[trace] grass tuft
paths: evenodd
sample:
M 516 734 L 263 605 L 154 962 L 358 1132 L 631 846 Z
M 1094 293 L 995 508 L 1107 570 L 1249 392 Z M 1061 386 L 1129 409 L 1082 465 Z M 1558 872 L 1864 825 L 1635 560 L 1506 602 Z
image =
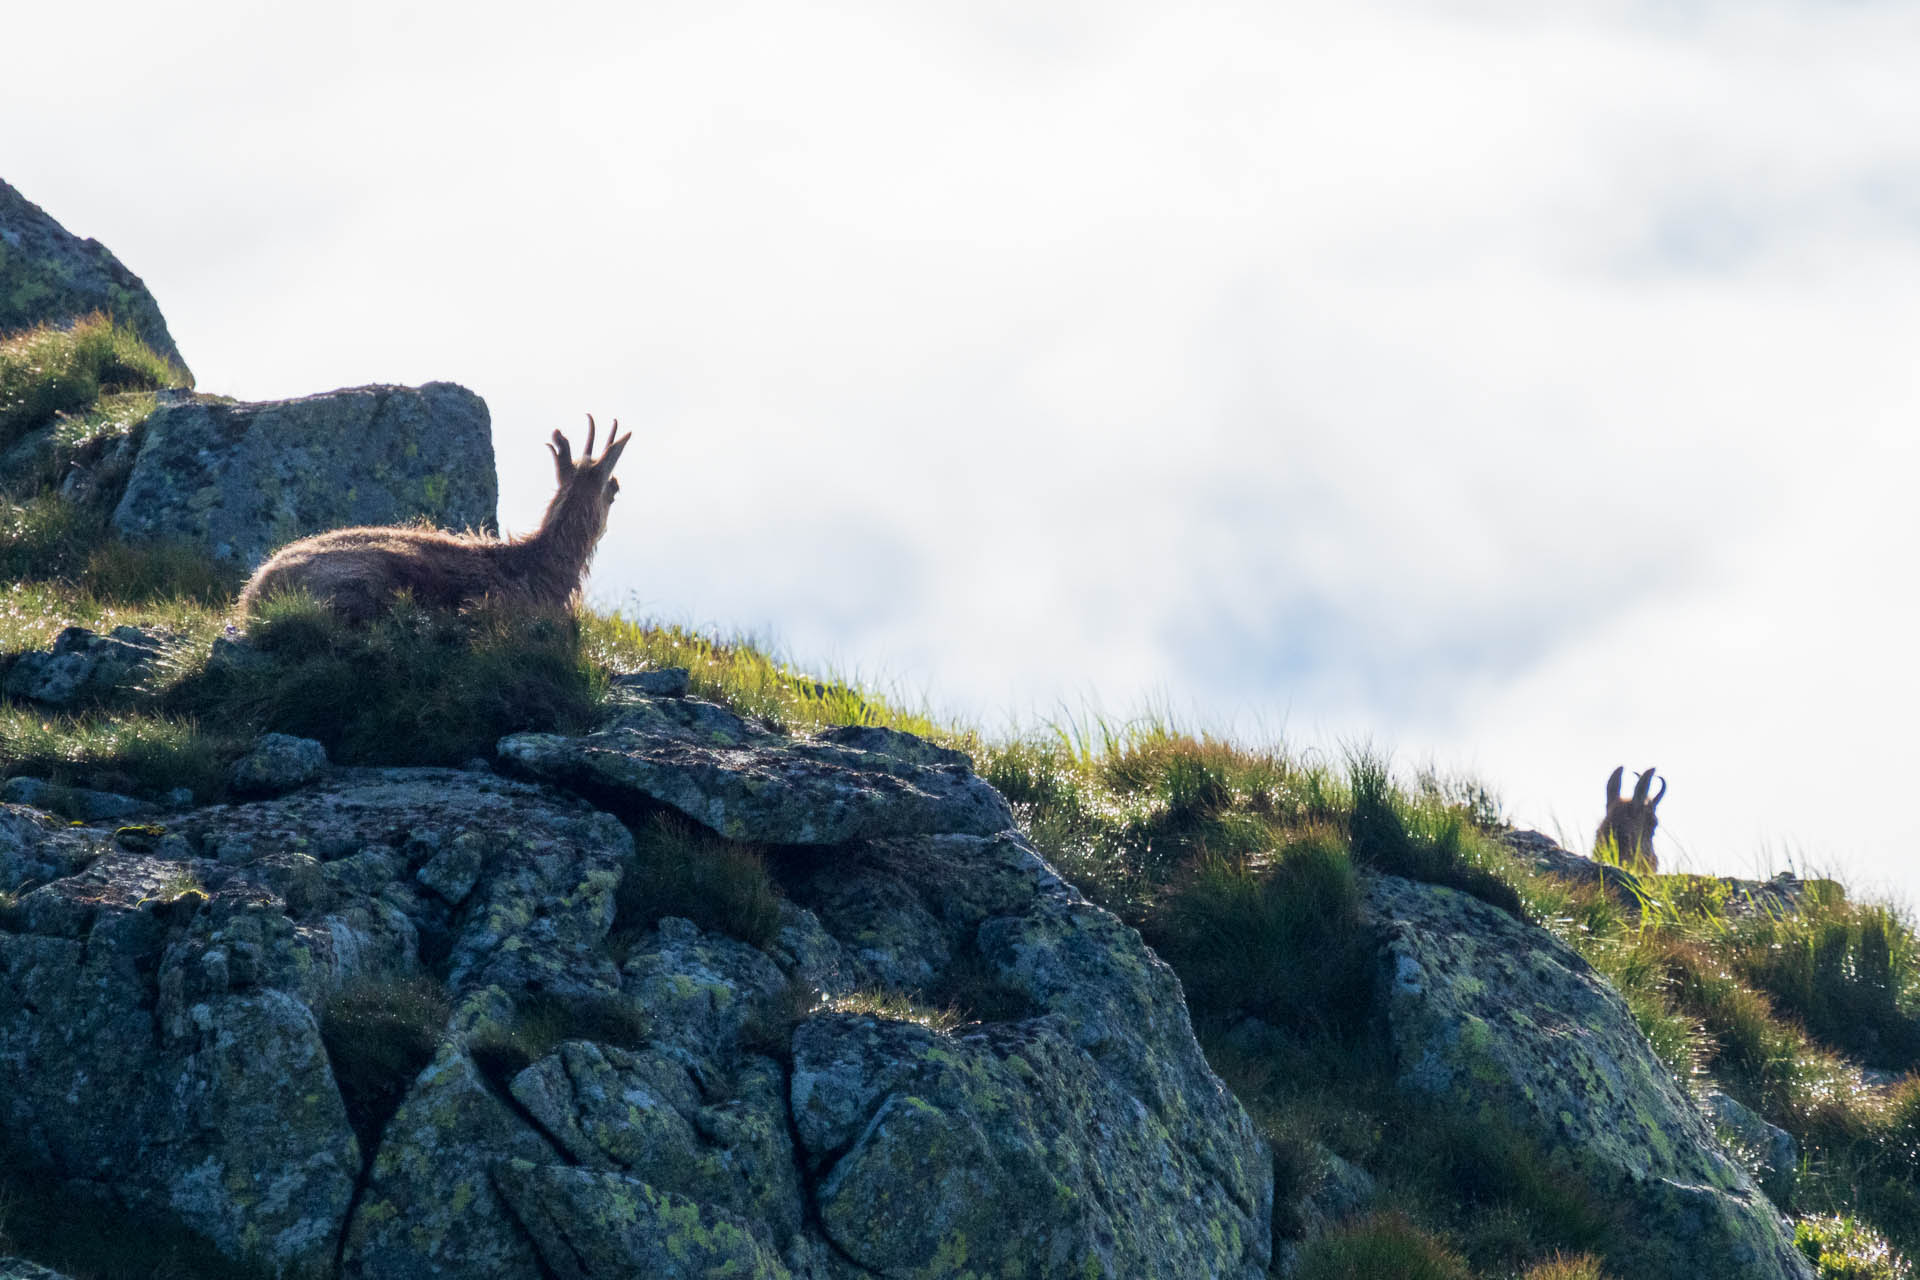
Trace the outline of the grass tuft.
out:
M 45 325 L 0 339 L 0 449 L 4 449 L 26 433 L 52 421 L 56 414 L 94 404 L 104 391 L 152 390 L 190 385 L 184 372 L 150 350 L 131 329 L 96 313 L 65 327 Z
M 1360 922 L 1358 883 L 1342 841 L 1330 828 L 1312 828 L 1294 837 L 1270 858 L 1202 856 L 1160 906 L 1151 923 L 1150 939 L 1181 975 L 1191 1001 L 1202 1013 L 1244 1012 L 1286 1026 L 1346 1024 L 1348 1013 L 1364 1013 L 1369 1003 L 1372 942 Z
M 760 853 L 751 846 L 729 841 L 676 814 L 660 813 L 639 824 L 635 831 L 635 855 L 625 868 L 616 895 L 616 911 L 610 942 L 618 955 L 630 947 L 636 937 L 664 916 L 677 916 L 758 947 L 768 946 L 779 933 L 779 895 Z
M 1904 1280 L 1912 1274 L 1910 1268 L 1891 1251 L 1885 1239 L 1851 1216 L 1810 1216 L 1795 1223 L 1795 1243 L 1807 1260 L 1815 1265 L 1819 1280 Z
M 1294 1280 L 1381 1280 L 1390 1276 L 1398 1280 L 1472 1280 L 1466 1261 L 1398 1212 L 1376 1212 L 1318 1238 L 1303 1248 Z
M 565 616 L 517 614 L 501 608 L 476 607 L 458 615 L 404 607 L 362 629 L 345 624 L 309 598 L 290 596 L 267 602 L 248 634 L 261 659 L 208 668 L 183 680 L 166 701 L 170 708 L 208 721 L 317 739 L 340 764 L 456 764 L 491 755 L 498 738 L 514 731 L 582 732 L 591 725 L 605 690 L 607 677 L 583 655 L 575 628 Z
M 363 1158 L 370 1159 L 380 1136 L 402 1102 L 411 1083 L 430 1062 L 451 1014 L 445 988 L 425 975 L 380 975 L 352 981 L 331 995 L 321 1009 L 320 1030 L 350 1122 L 361 1144 Z
M 81 716 L 52 716 L 26 708 L 0 706 L 0 776 L 30 775 L 56 784 L 153 797 L 183 786 L 204 799 L 224 788 L 224 765 L 239 749 L 234 741 L 202 732 L 196 721 L 135 711 L 100 712 Z
M 1519 919 L 1527 919 L 1526 907 L 1517 890 L 1496 872 L 1467 860 L 1468 825 L 1465 817 L 1457 808 L 1411 805 L 1393 785 L 1386 759 L 1363 750 L 1355 752 L 1348 760 L 1352 807 L 1349 827 L 1353 857 L 1384 873 L 1458 889 L 1504 910 Z

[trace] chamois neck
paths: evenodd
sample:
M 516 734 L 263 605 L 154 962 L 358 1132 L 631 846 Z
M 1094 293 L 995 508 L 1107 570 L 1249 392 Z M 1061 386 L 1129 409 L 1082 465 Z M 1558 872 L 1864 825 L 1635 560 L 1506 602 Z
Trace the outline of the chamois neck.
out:
M 515 570 L 527 583 L 534 596 L 557 604 L 577 593 L 605 526 L 606 511 L 596 495 L 577 488 L 560 490 L 551 501 L 538 529 L 508 545 Z

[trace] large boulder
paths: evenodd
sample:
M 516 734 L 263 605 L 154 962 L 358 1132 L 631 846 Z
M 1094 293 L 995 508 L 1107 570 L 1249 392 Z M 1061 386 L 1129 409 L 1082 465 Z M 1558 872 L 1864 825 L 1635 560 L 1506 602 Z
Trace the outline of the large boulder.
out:
M 206 547 L 216 558 L 255 568 L 280 545 L 304 536 L 341 526 L 394 524 L 420 519 L 448 528 L 496 529 L 497 484 L 488 411 L 483 399 L 459 385 L 435 382 L 418 387 L 367 386 L 283 401 L 238 403 L 205 396 L 181 396 L 162 404 L 147 421 L 130 479 L 111 520 L 121 535 L 133 541 L 182 541 Z
M 943 833 L 988 835 L 1014 826 L 1010 808 L 996 790 L 974 775 L 966 755 L 887 728 L 841 727 L 798 741 L 703 700 L 626 691 L 624 706 L 604 728 L 580 737 L 530 733 L 507 736 L 497 747 L 506 766 L 531 777 L 641 802 L 668 805 L 730 839 L 781 845 L 829 845 L 890 836 Z
M 186 370 L 158 306 L 144 284 L 98 241 L 78 238 L 4 181 L 0 181 L 0 335 L 46 323 L 64 325 L 94 312 L 105 312 L 129 326 L 156 352 Z
M 1611 1260 L 1620 1273 L 1656 1280 L 1811 1280 L 1809 1265 L 1792 1244 L 1792 1232 L 1641 1035 L 1625 1002 L 1583 959 L 1550 934 L 1455 890 L 1380 876 L 1366 889 L 1366 910 L 1385 936 L 1382 998 L 1399 1082 L 1405 1090 L 1455 1115 L 1511 1129 L 1530 1139 L 1624 1215 L 1619 1250 Z

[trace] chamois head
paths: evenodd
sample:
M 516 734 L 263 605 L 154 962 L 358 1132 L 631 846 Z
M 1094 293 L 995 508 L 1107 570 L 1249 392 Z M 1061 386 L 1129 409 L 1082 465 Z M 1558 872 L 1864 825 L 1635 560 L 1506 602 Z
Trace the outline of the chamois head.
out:
M 1607 806 L 1605 815 L 1596 832 L 1595 843 L 1596 853 L 1611 842 L 1622 864 L 1631 868 L 1639 866 L 1650 872 L 1657 870 L 1657 861 L 1652 848 L 1652 840 L 1657 824 L 1656 809 L 1667 789 L 1667 780 L 1662 777 L 1659 793 L 1648 798 L 1655 771 L 1652 766 L 1637 775 L 1637 783 L 1630 799 L 1622 799 L 1621 792 L 1624 767 L 1615 769 L 1608 779 L 1606 796 Z
M 620 484 L 611 472 L 632 435 L 619 436 L 617 419 L 609 432 L 604 452 L 596 459 L 593 455 L 596 427 L 592 414 L 587 414 L 589 429 L 581 460 L 575 463 L 568 440 L 559 429 L 552 432 L 552 443 L 547 446 L 555 461 L 558 489 L 547 510 L 543 527 L 557 532 L 564 529 L 563 541 L 580 545 L 588 555 L 605 531 L 608 515 Z

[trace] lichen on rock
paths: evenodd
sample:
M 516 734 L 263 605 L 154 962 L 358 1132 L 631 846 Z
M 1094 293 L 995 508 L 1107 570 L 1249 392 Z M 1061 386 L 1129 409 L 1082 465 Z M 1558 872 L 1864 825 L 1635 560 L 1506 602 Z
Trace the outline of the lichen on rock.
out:
M 1811 1276 L 1777 1210 L 1719 1142 L 1706 1120 L 1641 1035 L 1624 1001 L 1587 963 L 1551 935 L 1451 889 L 1382 876 L 1368 885 L 1365 909 L 1385 935 L 1381 996 L 1401 1087 L 1451 1114 L 1505 1126 L 1528 1137 L 1626 1216 L 1616 1263 L 1635 1275 L 1737 1280 Z
M 202 547 L 217 559 L 254 569 L 276 548 L 298 538 L 340 526 L 397 524 L 420 518 L 444 527 L 494 530 L 497 489 L 489 414 L 481 397 L 453 383 L 428 383 L 418 388 L 368 385 L 285 401 L 238 403 L 207 396 L 172 397 L 149 417 L 127 487 L 111 518 L 115 531 L 132 542 L 180 542 Z M 417 447 L 422 439 L 434 442 L 430 452 Z

